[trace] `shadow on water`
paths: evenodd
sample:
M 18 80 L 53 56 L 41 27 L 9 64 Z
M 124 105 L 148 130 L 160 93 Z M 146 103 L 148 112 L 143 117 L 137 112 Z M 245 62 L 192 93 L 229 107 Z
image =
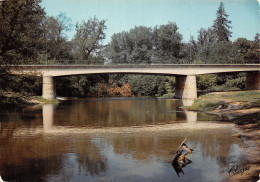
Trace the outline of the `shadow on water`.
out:
M 233 121 L 237 124 L 239 125 L 250 124 L 258 124 L 259 129 L 260 127 L 260 113 L 258 112 L 256 113 L 248 114 L 236 117 L 237 118 L 231 120 Z

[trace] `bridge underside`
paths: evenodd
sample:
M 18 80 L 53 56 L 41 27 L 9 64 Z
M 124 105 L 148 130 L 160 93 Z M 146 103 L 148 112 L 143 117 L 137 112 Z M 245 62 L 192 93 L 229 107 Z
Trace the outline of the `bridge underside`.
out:
M 175 98 L 182 99 L 196 99 L 197 97 L 197 90 L 196 75 L 178 75 L 174 77 L 176 77 Z M 56 98 L 56 94 L 55 81 L 54 77 L 49 75 L 47 76 L 43 76 L 43 78 L 42 97 L 46 99 L 52 100 Z M 260 72 L 247 72 L 246 81 L 246 89 L 249 90 L 260 90 Z

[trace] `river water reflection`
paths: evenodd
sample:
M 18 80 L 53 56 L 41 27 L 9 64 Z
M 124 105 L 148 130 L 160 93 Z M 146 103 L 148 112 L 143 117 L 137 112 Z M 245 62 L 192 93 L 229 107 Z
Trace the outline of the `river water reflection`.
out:
M 207 126 L 216 124 L 217 117 L 210 115 L 183 110 L 179 108 L 184 104 L 179 100 L 159 100 L 150 98 L 142 99 L 114 98 L 105 99 L 84 99 L 67 101 L 58 105 L 49 104 L 25 108 L 21 111 L 0 111 L 0 176 L 7 181 L 150 181 L 222 181 L 226 179 L 230 166 L 243 163 L 244 154 L 243 150 L 244 144 L 240 140 L 232 138 L 232 126 L 222 123 L 223 127 L 194 129 L 188 129 L 182 126 L 205 126 L 200 124 L 206 123 Z M 188 138 L 186 143 L 195 150 L 189 158 L 194 162 L 183 168 L 184 174 L 177 176 L 171 164 L 174 156 L 168 153 L 175 150 L 186 136 Z

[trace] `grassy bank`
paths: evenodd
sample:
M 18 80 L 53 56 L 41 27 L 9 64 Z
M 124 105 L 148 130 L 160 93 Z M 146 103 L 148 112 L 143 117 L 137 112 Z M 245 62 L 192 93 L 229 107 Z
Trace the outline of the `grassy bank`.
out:
M 201 111 L 232 110 L 246 109 L 253 108 L 259 108 L 260 106 L 260 91 L 236 91 L 234 92 L 230 92 L 212 93 L 205 95 L 201 96 L 197 99 L 194 102 L 191 106 L 185 108 L 189 110 Z
M 36 96 L 32 97 L 31 96 L 31 101 L 34 101 L 47 104 L 58 104 L 59 102 L 59 100 L 58 99 L 50 100 L 44 98 L 39 96 L 34 97 Z

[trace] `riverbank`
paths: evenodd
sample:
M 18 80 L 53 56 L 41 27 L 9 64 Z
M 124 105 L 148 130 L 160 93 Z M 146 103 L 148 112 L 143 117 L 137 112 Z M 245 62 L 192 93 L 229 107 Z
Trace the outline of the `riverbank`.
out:
M 243 170 L 241 171 L 232 171 L 232 169 L 230 174 L 236 174 L 231 176 L 228 181 L 255 181 L 259 180 L 260 168 L 260 128 L 260 91 L 238 91 L 234 92 L 220 92 L 207 94 L 200 97 L 189 107 L 185 107 L 186 109 L 215 114 L 221 117 L 221 120 L 228 121 L 236 121 L 236 133 L 231 137 L 235 137 L 244 141 L 247 146 L 244 151 L 248 156 L 247 163 L 243 166 L 238 166 L 237 170 Z M 243 171 L 244 167 L 246 170 Z
M 260 140 L 259 123 L 254 124 L 236 125 L 237 133 L 233 134 L 232 136 L 242 140 L 246 145 L 245 149 L 244 147 L 244 152 L 246 153 L 248 158 L 247 158 L 246 162 L 243 166 L 239 166 L 236 174 L 231 177 L 229 181 L 243 182 L 246 181 L 258 181 L 260 178 L 260 154 Z M 238 171 L 242 169 L 244 168 L 247 170 L 242 171 Z
M 25 106 L 40 104 L 53 103 L 59 103 L 59 101 L 58 99 L 52 100 L 48 100 L 43 98 L 39 96 L 25 96 L 19 93 L 9 92 L 2 92 L 0 96 L 0 105 L 2 109 L 7 108 L 19 108 Z

